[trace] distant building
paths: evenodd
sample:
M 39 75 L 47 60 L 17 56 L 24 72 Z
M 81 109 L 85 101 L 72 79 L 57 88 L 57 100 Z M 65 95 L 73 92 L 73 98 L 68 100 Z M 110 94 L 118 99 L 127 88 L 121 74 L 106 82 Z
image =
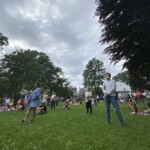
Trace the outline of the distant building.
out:
M 125 83 L 121 82 L 116 82 L 116 92 L 117 92 L 119 96 L 125 97 L 128 93 L 131 95 L 131 87 Z

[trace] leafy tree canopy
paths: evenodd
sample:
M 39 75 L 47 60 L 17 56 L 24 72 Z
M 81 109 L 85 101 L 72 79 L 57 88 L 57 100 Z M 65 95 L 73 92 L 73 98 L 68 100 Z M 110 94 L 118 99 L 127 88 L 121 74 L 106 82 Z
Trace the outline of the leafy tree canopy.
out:
M 8 44 L 8 38 L 6 37 L 1 33 L 0 34 L 0 47 L 3 46 L 7 46 Z
M 134 87 L 139 86 L 143 87 L 144 89 L 145 83 L 146 83 L 150 81 L 150 68 L 149 70 L 150 64 L 150 57 L 149 53 L 150 45 L 149 46 L 150 40 L 150 14 L 150 1 L 148 0 L 96 0 L 97 7 L 96 11 L 96 15 L 99 17 L 99 22 L 102 26 L 102 36 L 101 42 L 109 44 L 109 46 L 103 51 L 106 53 L 110 55 L 110 57 L 111 61 L 116 63 L 121 60 L 123 59 L 125 60 L 124 67 L 126 67 L 129 71 L 130 76 Z M 140 81 L 140 83 L 137 82 Z
M 0 83 L 4 84 L 3 85 L 1 89 L 0 87 L 0 92 L 4 93 L 4 91 L 8 93 L 9 93 L 9 95 L 17 94 L 23 89 L 30 90 L 32 89 L 35 82 L 39 82 L 41 83 L 43 88 L 46 89 L 50 89 L 48 90 L 52 93 L 53 91 L 58 92 L 62 94 L 64 94 L 60 91 L 65 87 L 69 88 L 69 84 L 71 84 L 67 82 L 67 79 L 63 78 L 62 75 L 63 73 L 61 68 L 60 67 L 56 67 L 46 54 L 35 50 L 26 50 L 20 49 L 10 54 L 6 54 L 0 63 Z
M 2 52 L 3 48 L 3 46 L 7 46 L 9 44 L 8 39 L 9 38 L 5 37 L 1 32 L 0 35 L 0 52 Z
M 123 71 L 125 72 L 122 72 L 113 77 L 113 80 L 118 81 L 124 82 L 124 83 L 128 84 L 129 82 L 129 78 L 128 71 Z
M 84 87 L 88 87 L 92 88 L 92 86 L 95 90 L 100 91 L 102 90 L 99 90 L 100 86 L 101 85 L 103 81 L 102 81 L 104 77 L 105 71 L 105 69 L 103 67 L 103 62 L 95 58 L 94 58 L 90 60 L 89 61 L 86 66 L 84 71 L 83 72 L 83 81 Z M 95 93 L 97 93 L 96 91 Z

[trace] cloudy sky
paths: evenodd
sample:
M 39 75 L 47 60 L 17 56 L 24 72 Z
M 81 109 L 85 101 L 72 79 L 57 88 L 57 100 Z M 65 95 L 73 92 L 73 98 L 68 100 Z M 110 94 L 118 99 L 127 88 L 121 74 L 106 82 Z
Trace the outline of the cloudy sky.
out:
M 112 75 L 116 75 L 117 73 L 121 72 L 122 66 L 122 62 L 120 62 L 114 66 L 115 65 L 110 65 L 109 58 L 108 56 L 103 54 L 103 51 L 106 45 L 101 45 L 99 42 L 101 33 L 100 26 L 98 23 L 98 19 L 94 15 L 96 7 L 95 0 L 0 0 L 0 32 L 9 38 L 9 49 L 14 49 L 14 47 L 21 48 L 26 48 L 35 49 L 44 52 L 48 55 L 55 65 L 60 67 L 63 69 L 64 75 L 70 81 L 73 86 L 82 87 L 82 74 L 86 64 L 91 59 L 95 57 L 100 60 L 104 62 L 104 66 L 107 71 L 112 73 Z

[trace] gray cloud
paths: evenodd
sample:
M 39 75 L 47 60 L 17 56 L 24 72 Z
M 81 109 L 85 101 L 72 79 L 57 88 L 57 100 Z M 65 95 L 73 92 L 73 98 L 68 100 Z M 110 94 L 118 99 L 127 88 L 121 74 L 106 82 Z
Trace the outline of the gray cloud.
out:
M 35 49 L 45 52 L 51 58 L 54 63 L 62 68 L 66 77 L 70 80 L 73 85 L 77 85 L 81 86 L 82 82 L 82 73 L 85 66 L 89 59 L 95 57 L 103 61 L 106 69 L 114 74 L 120 72 L 120 66 L 122 66 L 122 63 L 120 63 L 114 67 L 108 64 L 108 56 L 101 54 L 105 46 L 102 46 L 98 43 L 100 35 L 99 25 L 95 16 L 94 18 L 94 14 L 96 6 L 94 1 L 80 0 L 70 0 L 66 2 L 66 0 L 30 0 L 26 0 L 22 1 L 18 0 L 6 0 L 4 1 L 0 1 L 0 27 L 1 31 L 4 35 L 9 37 L 10 45 L 15 47 L 18 44 L 24 48 L 28 48 Z

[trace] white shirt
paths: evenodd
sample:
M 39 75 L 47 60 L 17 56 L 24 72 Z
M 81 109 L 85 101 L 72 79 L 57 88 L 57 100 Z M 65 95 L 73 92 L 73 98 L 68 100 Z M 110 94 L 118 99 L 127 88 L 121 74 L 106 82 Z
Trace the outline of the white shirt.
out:
M 51 96 L 51 101 L 55 101 L 56 95 L 55 94 Z
M 103 89 L 102 87 L 103 93 L 107 93 L 111 96 L 116 96 L 116 82 L 113 80 L 105 80 L 103 84 Z
M 86 93 L 85 91 L 85 102 L 87 102 L 87 101 L 92 99 L 89 97 L 92 97 L 92 92 L 91 91 L 87 91 Z

